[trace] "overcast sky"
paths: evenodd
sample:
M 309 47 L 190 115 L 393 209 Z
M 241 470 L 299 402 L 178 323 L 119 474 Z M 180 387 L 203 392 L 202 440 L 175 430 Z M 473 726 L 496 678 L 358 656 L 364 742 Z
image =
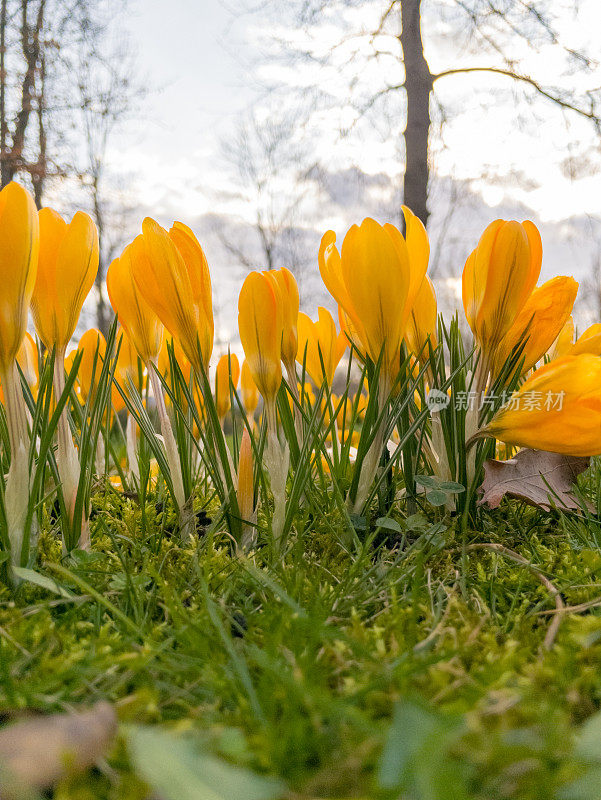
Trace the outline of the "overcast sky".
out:
M 235 19 L 231 7 L 219 0 L 131 0 L 127 23 L 140 68 L 151 90 L 142 107 L 142 115 L 115 141 L 109 157 L 114 171 L 135 176 L 134 187 L 146 207 L 165 225 L 177 217 L 193 225 L 207 213 L 230 214 L 232 206 L 218 200 L 218 189 L 228 189 L 228 168 L 221 154 L 223 142 L 233 135 L 240 114 L 258 98 L 252 65 L 264 41 L 260 18 L 252 15 Z M 601 173 L 595 171 L 576 180 L 568 179 L 558 164 L 568 156 L 566 142 L 570 143 L 577 158 L 588 134 L 576 120 L 541 113 L 539 125 L 520 130 L 510 106 L 498 104 L 511 91 L 504 80 L 482 76 L 460 84 L 439 86 L 445 101 L 455 114 L 445 133 L 445 150 L 435 145 L 435 169 L 440 177 L 451 175 L 481 194 L 477 213 L 465 212 L 463 238 L 454 236 L 458 271 L 485 224 L 499 216 L 533 216 L 542 225 L 547 276 L 559 272 L 585 273 L 598 244 L 587 232 L 586 217 L 601 216 Z M 344 175 L 357 166 L 365 173 L 389 176 L 392 185 L 399 179 L 398 140 L 386 140 L 365 128 L 343 144 L 338 139 L 335 121 L 330 131 L 322 130 L 317 146 L 334 171 Z M 601 0 L 583 0 L 578 18 L 566 12 L 562 27 L 567 33 L 574 32 L 578 41 L 595 40 L 601 27 Z M 323 230 L 333 225 L 342 236 L 347 226 L 373 211 L 366 192 L 363 207 L 360 193 L 336 216 L 333 203 L 312 210 L 323 215 Z M 444 65 L 446 43 L 444 25 L 438 38 L 428 43 L 427 55 L 433 69 Z M 293 69 L 283 80 L 302 81 L 311 77 Z M 488 183 L 473 179 L 486 170 L 499 177 Z M 550 51 L 544 67 L 552 77 L 557 66 Z M 347 84 L 339 84 L 341 99 L 348 91 Z M 441 7 L 448 0 L 439 0 L 429 8 Z M 578 216 L 576 227 L 565 221 Z M 220 264 L 213 264 L 213 271 L 221 275 Z M 553 0 L 556 9 L 565 0 Z M 227 321 L 225 335 L 233 326 Z
M 129 26 L 143 76 L 147 76 L 153 91 L 145 103 L 145 121 L 134 133 L 135 146 L 119 152 L 152 193 L 151 199 L 162 204 L 185 201 L 187 214 L 195 215 L 211 208 L 215 200 L 202 188 L 215 183 L 223 173 L 219 157 L 219 141 L 230 134 L 237 114 L 251 103 L 255 95 L 252 78 L 245 67 L 256 58 L 257 16 L 235 19 L 231 7 L 217 0 L 131 0 Z M 446 102 L 460 104 L 458 118 L 447 128 L 445 152 L 437 157 L 437 166 L 442 175 L 453 171 L 457 178 L 469 178 L 481 167 L 505 164 L 507 174 L 520 167 L 538 184 L 538 188 L 513 186 L 513 196 L 535 208 L 545 219 L 562 219 L 574 213 L 601 213 L 601 180 L 598 174 L 573 182 L 564 179 L 559 170 L 548 166 L 560 160 L 557 147 L 565 144 L 566 124 L 572 128 L 575 146 L 582 132 L 575 119 L 545 121 L 534 136 L 503 124 L 507 109 L 497 112 L 492 93 L 489 103 L 475 88 L 508 89 L 505 79 L 486 75 L 469 79 L 469 83 L 440 86 Z M 572 29 L 578 41 L 598 36 L 601 25 L 601 0 L 584 0 L 577 18 L 567 13 L 563 24 L 568 34 Z M 390 155 L 380 141 L 378 149 L 366 154 L 363 169 L 370 173 L 382 168 Z M 502 201 L 507 186 L 488 186 L 484 197 L 491 205 Z M 444 62 L 444 47 L 440 40 L 430 47 L 429 58 L 434 67 Z M 553 75 L 555 65 L 551 50 L 546 57 L 549 74 Z

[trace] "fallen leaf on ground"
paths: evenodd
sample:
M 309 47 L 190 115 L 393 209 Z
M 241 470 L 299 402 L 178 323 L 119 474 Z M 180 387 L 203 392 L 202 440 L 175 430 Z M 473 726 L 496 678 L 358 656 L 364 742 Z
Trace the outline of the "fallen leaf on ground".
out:
M 35 717 L 9 724 L 0 728 L 0 773 L 1 777 L 0 796 L 4 799 L 9 779 L 14 786 L 21 785 L 37 789 L 46 789 L 70 772 L 83 770 L 95 764 L 101 756 L 105 754 L 117 732 L 117 721 L 115 711 L 109 703 L 101 702 L 82 711 Z
M 514 457 L 508 461 L 489 460 L 484 463 L 485 476 L 479 491 L 482 495 L 478 505 L 486 505 L 491 509 L 497 508 L 504 497 L 515 498 L 542 509 L 549 510 L 553 507 L 580 511 L 582 503 L 572 492 L 578 475 L 589 466 L 590 459 L 586 457 L 576 457 L 529 449 L 522 449 Z M 590 511 L 594 509 L 587 503 Z

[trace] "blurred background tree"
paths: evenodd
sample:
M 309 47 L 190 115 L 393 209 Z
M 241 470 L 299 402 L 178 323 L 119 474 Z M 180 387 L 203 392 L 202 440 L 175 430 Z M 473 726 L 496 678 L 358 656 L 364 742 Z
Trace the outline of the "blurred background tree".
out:
M 269 76 L 265 86 L 269 92 L 296 89 L 298 96 L 314 95 L 310 113 L 321 115 L 327 109 L 340 116 L 340 136 L 345 136 L 363 119 L 402 141 L 398 151 L 403 169 L 403 200 L 427 224 L 429 216 L 428 193 L 431 182 L 433 149 L 439 149 L 444 141 L 444 126 L 457 107 L 457 92 L 463 90 L 465 104 L 477 106 L 479 96 L 485 104 L 493 93 L 499 106 L 506 106 L 508 117 L 517 113 L 534 138 L 537 134 L 538 99 L 554 108 L 560 123 L 571 115 L 588 124 L 599 135 L 601 91 L 597 83 L 599 62 L 592 51 L 565 24 L 566 17 L 577 14 L 578 3 L 553 0 L 326 0 L 292 0 L 288 3 L 263 3 L 253 10 L 268 19 L 272 42 L 263 48 L 262 61 L 282 68 L 262 71 Z M 348 94 L 343 100 L 333 87 L 332 77 L 345 80 Z M 454 100 L 448 102 L 451 83 Z M 435 133 L 440 140 L 432 147 Z M 312 84 L 306 76 L 315 75 Z
M 115 195 L 106 185 L 106 155 L 110 136 L 137 110 L 137 101 L 145 92 L 135 73 L 135 62 L 127 37 L 118 26 L 126 10 L 126 0 L 0 0 L 0 181 L 3 186 L 16 177 L 31 189 L 38 207 L 42 206 L 60 185 L 63 201 L 58 210 L 64 213 L 71 210 L 68 205 L 87 208 L 98 226 L 100 242 L 100 266 L 95 294 L 97 326 L 106 333 L 111 317 L 102 287 L 109 260 L 126 235 L 123 229 L 127 208 L 121 204 L 114 209 Z

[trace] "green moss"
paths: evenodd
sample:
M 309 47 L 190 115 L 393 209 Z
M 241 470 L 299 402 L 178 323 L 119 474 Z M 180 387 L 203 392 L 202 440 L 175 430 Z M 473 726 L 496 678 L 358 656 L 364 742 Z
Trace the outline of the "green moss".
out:
M 0 705 L 5 711 L 29 708 L 50 712 L 106 698 L 114 703 L 122 722 L 158 723 L 195 733 L 215 753 L 242 766 L 281 776 L 297 797 L 390 797 L 377 783 L 376 769 L 397 702 L 410 700 L 424 705 L 442 719 L 460 719 L 461 733 L 451 746 L 450 757 L 462 764 L 469 798 L 552 798 L 580 773 L 574 747 L 576 729 L 601 708 L 601 605 L 565 615 L 550 651 L 543 648 L 555 603 L 538 574 L 547 575 L 570 607 L 601 597 L 601 554 L 596 546 L 597 522 L 556 518 L 508 502 L 494 515 L 482 514 L 477 530 L 469 533 L 466 550 L 451 518 L 434 525 L 426 511 L 406 526 L 401 513 L 394 515 L 404 533 L 355 554 L 342 550 L 337 533 L 342 523 L 336 513 L 298 519 L 290 551 L 283 564 L 270 564 L 266 551 L 260 550 L 249 563 L 232 555 L 228 536 L 215 528 L 185 546 L 172 534 L 173 510 L 149 499 L 145 508 L 104 488 L 93 499 L 93 553 L 63 558 L 56 531 L 46 516 L 40 538 L 38 570 L 56 578 L 75 595 L 68 601 L 25 582 L 12 597 L 6 588 L 0 591 Z M 119 742 L 105 768 L 62 783 L 53 797 L 68 800 L 95 798 L 134 800 L 147 796 Z M 474 546 L 494 541 L 521 554 L 533 567 L 525 566 L 489 549 Z M 63 563 L 72 577 L 54 575 L 51 563 Z M 98 592 L 104 604 L 82 589 L 81 580 Z

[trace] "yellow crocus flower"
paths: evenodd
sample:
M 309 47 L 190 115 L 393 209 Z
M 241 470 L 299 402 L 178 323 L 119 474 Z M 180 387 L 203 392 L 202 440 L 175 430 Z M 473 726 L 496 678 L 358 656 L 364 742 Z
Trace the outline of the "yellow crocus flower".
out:
M 518 315 L 536 285 L 540 272 L 542 260 L 542 246 L 538 230 L 532 222 L 507 221 L 499 219 L 490 224 L 485 230 L 476 248 L 468 258 L 463 273 L 462 285 L 463 303 L 467 320 L 478 343 L 483 350 L 487 359 L 492 357 L 499 343 L 515 322 Z
M 133 275 L 133 247 L 129 245 L 120 257 L 113 260 L 108 269 L 106 278 L 107 290 L 112 307 L 128 338 L 146 365 L 156 361 L 159 355 L 163 341 L 164 329 L 160 320 L 138 290 Z
M 242 363 L 240 376 L 241 392 L 242 401 L 247 415 L 251 420 L 253 418 L 259 403 L 259 392 L 254 380 L 248 363 L 245 358 Z
M 65 360 L 65 368 L 68 373 L 78 352 L 82 353 L 75 384 L 77 396 L 83 406 L 90 397 L 93 404 L 98 389 L 100 377 L 106 355 L 106 340 L 101 331 L 95 328 L 91 328 L 83 333 L 80 339 L 76 350 L 71 353 Z
M 521 374 L 528 372 L 545 354 L 559 335 L 571 314 L 578 290 L 578 284 L 572 277 L 560 276 L 552 279 L 534 289 L 519 312 L 513 324 L 502 339 L 495 352 L 493 374 L 498 375 L 515 347 L 523 343 L 520 359 L 524 361 Z
M 591 456 L 601 454 L 601 357 L 589 354 L 562 357 L 552 361 L 535 371 L 481 432 L 502 441 L 507 444 L 576 456 Z
M 221 355 L 216 368 L 215 379 L 215 399 L 217 414 L 222 423 L 231 406 L 230 387 L 230 374 L 233 387 L 237 387 L 240 375 L 239 361 L 235 353 Z
M 318 307 L 318 321 L 314 322 L 304 313 L 299 313 L 298 326 L 299 348 L 297 358 L 300 364 L 305 363 L 307 372 L 318 388 L 325 378 L 327 385 L 331 386 L 334 374 L 347 346 L 347 338 L 343 331 L 338 334 L 333 317 L 326 308 Z
M 1 279 L 0 296 L 0 374 L 4 375 L 12 368 L 26 331 L 29 305 L 35 284 L 38 264 L 39 238 L 39 221 L 34 202 L 29 192 L 17 183 L 11 182 L 0 191 L 0 227 Z
M 341 253 L 336 249 L 334 232 L 328 231 L 322 238 L 319 254 L 319 267 L 324 283 L 341 308 L 344 319 L 343 326 L 358 349 L 376 363 L 383 353 L 383 372 L 388 374 L 389 380 L 394 380 L 398 369 L 399 350 L 413 304 L 424 277 L 429 253 L 425 231 L 420 222 L 405 208 L 407 225 L 407 239 L 390 223 L 382 226 L 369 217 L 359 226 L 353 224 L 344 238 Z
M 211 282 L 207 260 L 199 243 L 190 228 L 180 222 L 175 222 L 168 232 L 149 217 L 143 221 L 142 232 L 131 245 L 132 272 L 138 290 L 172 336 L 178 340 L 186 356 L 198 374 L 206 369 L 212 352 L 214 329 Z
M 57 212 L 49 208 L 39 210 L 40 247 L 38 268 L 31 306 L 37 334 L 49 350 L 56 346 L 58 358 L 64 357 L 64 352 L 76 328 L 83 304 L 95 281 L 99 260 L 98 236 L 96 227 L 90 216 L 79 210 L 68 224 Z
M 280 387 L 282 378 L 281 355 L 283 328 L 282 298 L 278 284 L 269 274 L 254 271 L 247 275 L 240 292 L 238 306 L 238 322 L 240 338 L 252 377 L 267 406 L 275 410 L 275 399 Z

